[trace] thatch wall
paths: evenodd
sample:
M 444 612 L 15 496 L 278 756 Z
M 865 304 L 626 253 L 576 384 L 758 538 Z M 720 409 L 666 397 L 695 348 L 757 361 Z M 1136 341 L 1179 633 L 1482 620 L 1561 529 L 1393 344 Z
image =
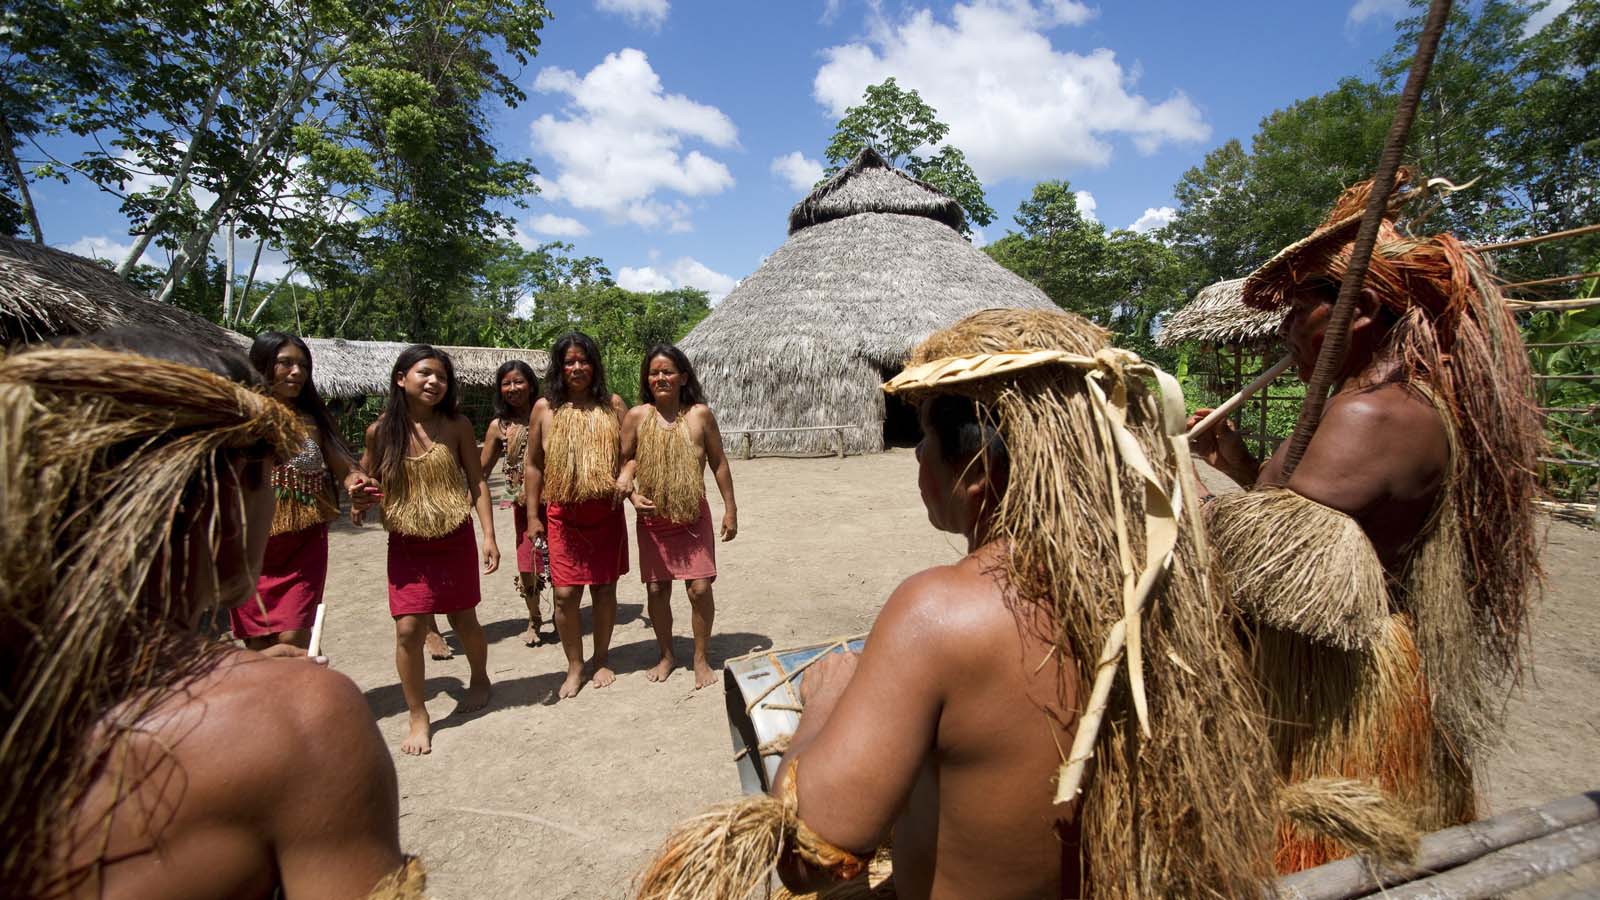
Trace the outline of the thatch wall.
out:
M 1274 336 L 1285 315 L 1283 310 L 1265 311 L 1253 309 L 1243 304 L 1242 291 L 1245 278 L 1219 282 L 1202 289 L 1192 301 L 1173 314 L 1157 337 L 1158 346 L 1169 347 L 1190 340 L 1224 345 L 1253 343 Z
M 183 309 L 146 298 L 104 266 L 74 254 L 30 242 L 0 236 L 0 345 L 36 341 L 54 336 L 84 334 L 115 327 L 146 326 L 183 334 L 212 347 L 237 349 L 237 335 Z
M 960 206 L 927 185 L 893 170 L 870 149 L 794 208 L 789 239 L 733 291 L 681 343 L 695 365 L 723 431 L 844 425 L 846 453 L 881 452 L 885 401 L 879 387 L 887 375 L 900 370 L 913 347 L 929 334 L 979 309 L 995 307 L 1054 308 L 1047 295 L 973 247 L 957 230 Z M 829 431 L 753 433 L 750 446 L 756 454 L 826 454 L 834 452 L 835 433 Z M 730 449 L 742 446 L 742 439 L 728 438 Z
M 327 338 L 305 338 L 312 352 L 316 384 L 323 395 L 330 397 L 350 397 L 388 393 L 390 369 L 401 351 L 408 345 L 400 342 L 350 340 Z M 495 370 L 504 362 L 519 359 L 528 363 L 538 376 L 542 376 L 548 360 L 547 351 L 516 348 L 487 348 L 438 345 L 452 357 L 458 380 L 464 385 L 474 387 L 493 387 Z

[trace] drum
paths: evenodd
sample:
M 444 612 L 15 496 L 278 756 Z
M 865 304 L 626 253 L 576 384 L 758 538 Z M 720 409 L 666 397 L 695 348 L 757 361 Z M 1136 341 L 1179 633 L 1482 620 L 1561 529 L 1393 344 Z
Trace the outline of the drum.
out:
M 760 651 L 726 661 L 724 665 L 725 699 L 735 758 L 742 790 L 748 794 L 768 792 L 789 740 L 798 725 L 801 711 L 800 688 L 807 667 L 828 653 L 862 650 L 866 635 L 831 640 L 793 649 Z

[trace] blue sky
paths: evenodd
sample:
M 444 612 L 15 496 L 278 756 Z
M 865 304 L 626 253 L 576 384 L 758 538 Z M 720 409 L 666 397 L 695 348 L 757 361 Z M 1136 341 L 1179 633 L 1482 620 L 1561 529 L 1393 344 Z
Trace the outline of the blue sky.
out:
M 517 214 L 519 241 L 567 240 L 581 253 L 603 258 L 623 286 L 643 290 L 692 285 L 720 297 L 784 241 L 787 211 L 818 173 L 835 121 L 866 87 L 891 74 L 934 106 L 983 181 L 998 218 L 977 240 L 1003 236 L 1019 201 L 1041 180 L 1067 178 L 1097 218 L 1111 228 L 1159 222 L 1180 174 L 1230 137 L 1248 141 L 1261 117 L 1296 100 L 1332 89 L 1342 76 L 1371 76 L 1375 60 L 1390 47 L 1403 0 L 1207 3 L 1142 0 L 1093 6 L 1067 0 L 968 0 L 958 3 L 647 0 L 554 0 L 540 53 L 517 76 L 529 100 L 495 115 L 495 135 L 505 154 L 532 159 L 545 189 Z M 37 197 L 49 242 L 79 252 L 112 256 L 130 241 L 114 200 L 85 185 L 46 185 Z

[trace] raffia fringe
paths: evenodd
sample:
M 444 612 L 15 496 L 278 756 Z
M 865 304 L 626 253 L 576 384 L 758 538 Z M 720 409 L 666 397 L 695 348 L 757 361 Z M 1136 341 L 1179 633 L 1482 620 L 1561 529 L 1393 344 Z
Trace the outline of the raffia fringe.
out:
M 402 866 L 379 881 L 365 897 L 364 900 L 422 900 L 426 884 L 426 868 L 419 857 L 408 857 Z
M 546 451 L 542 495 L 547 502 L 571 503 L 608 497 L 614 492 L 620 454 L 620 432 L 616 418 L 609 407 L 599 405 L 583 410 L 568 404 L 555 411 Z
M 409 457 L 404 460 L 402 483 L 385 485 L 383 510 L 386 526 L 391 530 L 405 535 L 427 539 L 443 537 L 454 532 L 471 513 L 471 501 L 466 489 L 463 471 L 452 453 L 441 444 L 435 443 L 421 457 Z
M 1219 563 L 1228 573 L 1237 603 L 1247 616 L 1259 623 L 1299 634 L 1319 643 L 1345 650 L 1367 648 L 1376 640 L 1389 611 L 1384 569 L 1366 535 L 1353 518 L 1284 488 L 1223 494 L 1212 506 L 1210 536 Z
M 656 506 L 657 515 L 673 523 L 690 524 L 698 520 L 700 504 L 705 495 L 702 453 L 689 437 L 687 426 L 681 419 L 675 427 L 668 428 L 661 425 L 657 414 L 650 412 L 640 426 L 637 441 L 637 489 Z
M 1421 837 L 1414 818 L 1370 783 L 1345 778 L 1317 778 L 1287 786 L 1280 796 L 1281 808 L 1286 819 L 1302 830 L 1337 842 L 1350 852 L 1361 853 L 1386 861 L 1404 861 L 1414 857 Z

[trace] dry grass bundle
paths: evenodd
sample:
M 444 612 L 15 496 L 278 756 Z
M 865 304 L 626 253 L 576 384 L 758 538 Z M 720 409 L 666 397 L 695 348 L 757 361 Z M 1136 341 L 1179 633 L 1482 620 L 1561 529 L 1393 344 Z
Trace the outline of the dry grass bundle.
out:
M 366 896 L 363 900 L 423 900 L 426 883 L 426 870 L 420 858 L 409 856 L 401 867 L 383 878 Z
M 1256 897 L 1269 865 L 1277 786 L 1260 720 L 1260 706 L 1223 600 L 1212 588 L 1202 530 L 1193 526 L 1193 502 L 1186 503 L 1173 565 L 1140 624 L 1151 733 L 1140 731 L 1126 673 L 1118 675 L 1080 807 L 1085 897 Z M 978 402 L 980 418 L 997 425 L 1009 456 L 1009 480 L 995 517 L 998 534 L 1013 548 L 1006 572 L 1014 603 L 1043 613 L 1019 612 L 1019 622 L 1046 621 L 1053 632 L 1040 636 L 1072 655 L 1084 686 L 1093 681 L 1102 641 L 1124 615 L 1118 529 L 1125 529 L 1136 559 L 1145 558 L 1145 485 L 1099 428 L 1084 373 L 1062 367 L 1044 367 L 949 388 Z M 920 345 L 911 362 L 1005 350 L 1064 350 L 1090 356 L 1105 347 L 1105 332 L 1077 316 L 1056 311 L 988 310 L 970 316 Z M 1156 400 L 1138 379 L 1110 376 L 1105 386 L 1107 395 L 1127 394 L 1127 427 L 1165 484 L 1193 477 L 1164 431 Z M 1108 460 L 1116 471 L 1121 516 L 1108 473 Z
M 1285 818 L 1304 830 L 1336 840 L 1350 852 L 1366 854 L 1384 861 L 1411 860 L 1415 855 L 1421 837 L 1413 818 L 1368 783 L 1348 779 L 1320 778 L 1286 786 L 1280 796 L 1280 802 Z
M 264 445 L 286 458 L 301 445 L 303 428 L 289 408 L 232 381 L 196 368 L 98 349 L 47 349 L 0 360 L 0 601 L 0 667 L 7 718 L 0 744 L 0 882 L 23 896 L 67 893 L 93 872 L 50 873 L 70 852 L 59 840 L 86 790 L 127 731 L 159 703 L 213 667 L 217 650 L 187 630 L 188 585 L 173 582 L 171 572 L 197 568 L 216 584 L 215 559 L 221 545 L 221 509 L 241 498 L 219 492 L 220 452 Z M 199 542 L 199 560 L 185 558 L 193 543 Z
M 1458 765 L 1440 766 L 1439 738 L 1430 709 L 1427 685 L 1406 615 L 1391 615 L 1368 650 L 1348 651 L 1312 642 L 1295 633 L 1264 627 L 1258 630 L 1255 659 L 1280 772 L 1290 786 L 1319 778 L 1349 778 L 1377 786 L 1424 831 L 1446 827 L 1473 819 L 1473 791 L 1470 773 Z M 1276 860 L 1281 872 L 1299 871 L 1347 855 L 1345 847 L 1333 839 L 1284 823 Z
M 1344 650 L 1365 649 L 1374 641 L 1389 615 L 1386 573 L 1369 539 L 1354 518 L 1286 489 L 1268 489 L 1222 495 L 1210 506 L 1209 535 L 1220 565 L 1227 571 L 1236 603 L 1253 621 Z
M 1449 491 L 1462 518 L 1466 596 L 1473 615 L 1477 641 L 1489 647 L 1488 660 L 1502 677 L 1518 675 L 1526 636 L 1529 596 L 1541 577 L 1533 501 L 1537 491 L 1537 459 L 1544 441 L 1526 354 L 1514 320 L 1480 257 L 1449 234 L 1412 238 L 1386 221 L 1380 230 L 1363 289 L 1399 317 L 1362 382 L 1424 384 L 1449 412 L 1459 446 Z M 1317 233 L 1285 250 L 1246 280 L 1243 302 L 1258 309 L 1284 309 L 1307 282 L 1342 279 L 1348 265 L 1356 222 L 1372 187 L 1366 181 L 1345 191 Z M 1404 172 L 1396 180 L 1397 193 L 1409 177 Z
M 554 412 L 544 460 L 542 498 L 547 502 L 572 503 L 612 496 L 614 492 L 620 454 L 620 428 L 610 407 L 597 405 L 582 409 L 568 402 Z
M 389 530 L 409 536 L 430 539 L 443 537 L 454 532 L 471 513 L 472 506 L 463 471 L 453 452 L 443 444 L 435 442 L 423 455 L 403 458 L 402 477 L 386 483 L 382 506 L 385 525 Z
M 698 518 L 701 502 L 705 495 L 703 454 L 699 446 L 692 441 L 688 433 L 688 426 L 680 420 L 670 427 L 662 426 L 655 411 L 646 414 L 638 430 L 636 450 L 637 465 L 636 476 L 638 490 L 656 506 L 657 515 L 669 521 L 682 524 L 694 523 Z

